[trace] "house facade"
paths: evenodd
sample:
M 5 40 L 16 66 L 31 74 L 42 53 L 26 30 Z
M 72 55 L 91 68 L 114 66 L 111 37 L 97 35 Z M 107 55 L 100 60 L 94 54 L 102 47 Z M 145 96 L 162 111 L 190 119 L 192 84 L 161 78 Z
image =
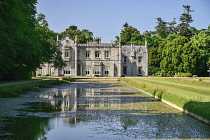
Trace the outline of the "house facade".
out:
M 148 54 L 147 45 L 143 46 L 131 44 L 132 45 L 121 45 L 121 42 L 117 45 L 112 43 L 101 43 L 101 38 L 94 38 L 94 42 L 80 44 L 77 42 L 77 38 L 75 38 L 75 41 L 70 39 L 68 34 L 61 40 L 57 40 L 58 45 L 59 49 L 62 53 L 63 59 L 67 65 L 62 69 L 55 69 L 52 64 L 46 63 L 42 65 L 41 69 L 37 69 L 37 74 L 42 75 L 65 76 L 87 76 L 92 77 L 97 76 L 101 77 L 108 76 L 112 77 L 131 76 L 148 76 Z

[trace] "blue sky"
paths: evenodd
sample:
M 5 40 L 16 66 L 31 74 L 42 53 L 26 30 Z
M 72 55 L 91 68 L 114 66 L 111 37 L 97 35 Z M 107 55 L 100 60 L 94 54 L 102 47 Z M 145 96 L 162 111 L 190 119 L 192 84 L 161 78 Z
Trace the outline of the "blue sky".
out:
M 65 29 L 72 25 L 76 25 L 80 29 L 87 29 L 94 33 L 94 37 L 101 37 L 103 42 L 110 42 L 115 39 L 115 36 L 119 35 L 122 29 L 123 24 L 126 22 L 130 25 L 137 28 L 142 34 L 146 30 L 150 31 L 154 31 L 157 24 L 155 19 L 159 17 L 166 21 L 172 21 L 174 17 L 179 24 L 178 18 L 184 11 L 182 5 L 190 5 L 192 10 L 196 10 L 192 14 L 194 21 L 191 25 L 199 29 L 207 28 L 210 23 L 210 0 L 38 0 L 37 8 L 37 12 L 40 13 L 45 14 L 51 30 L 56 32 L 60 32 L 65 31 Z

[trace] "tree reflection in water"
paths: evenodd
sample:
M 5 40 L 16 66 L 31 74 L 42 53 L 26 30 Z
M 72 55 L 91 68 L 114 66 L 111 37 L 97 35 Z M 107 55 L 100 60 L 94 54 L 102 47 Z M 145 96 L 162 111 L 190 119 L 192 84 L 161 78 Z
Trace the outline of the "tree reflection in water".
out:
M 40 139 L 44 139 L 46 138 L 45 136 L 49 130 L 53 129 L 53 124 L 49 124 L 49 120 L 50 118 L 32 117 L 14 117 L 12 118 L 1 118 L 0 125 L 1 123 L 0 132 L 0 139 L 5 139 L 11 140 L 9 139 L 27 140 Z
M 34 93 L 29 96 L 26 101 L 22 103 L 23 107 L 18 110 L 21 115 L 17 116 L 0 118 L 0 139 L 45 139 L 49 138 L 58 139 L 83 139 L 103 139 L 149 139 L 186 138 L 210 138 L 210 127 L 158 101 L 119 82 L 113 81 L 105 81 L 95 82 L 87 80 L 59 86 L 44 91 L 41 93 Z

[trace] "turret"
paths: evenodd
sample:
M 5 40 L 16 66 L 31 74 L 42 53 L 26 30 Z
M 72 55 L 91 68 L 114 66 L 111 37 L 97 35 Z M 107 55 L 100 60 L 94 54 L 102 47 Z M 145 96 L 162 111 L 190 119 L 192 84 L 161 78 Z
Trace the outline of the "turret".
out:
M 59 46 L 59 37 L 57 33 L 56 45 L 57 46 Z
M 101 38 L 99 37 L 94 37 L 93 42 L 94 40 L 94 43 L 100 44 L 101 42 Z
M 75 43 L 77 47 L 78 41 L 78 36 L 76 34 L 75 39 Z
M 133 53 L 134 49 L 134 42 L 131 42 L 131 50 Z
M 76 34 L 75 39 L 75 76 L 77 76 L 77 69 L 78 61 L 77 63 L 78 59 L 78 50 L 77 49 L 78 45 L 77 47 L 78 43 L 78 36 Z
M 145 44 L 146 50 L 148 48 L 147 45 L 147 40 L 145 38 Z
M 118 76 L 121 77 L 122 75 L 122 63 L 121 65 L 122 61 L 122 49 L 121 40 L 121 36 L 119 39 L 119 69 Z
M 135 57 L 134 42 L 131 42 L 131 57 Z

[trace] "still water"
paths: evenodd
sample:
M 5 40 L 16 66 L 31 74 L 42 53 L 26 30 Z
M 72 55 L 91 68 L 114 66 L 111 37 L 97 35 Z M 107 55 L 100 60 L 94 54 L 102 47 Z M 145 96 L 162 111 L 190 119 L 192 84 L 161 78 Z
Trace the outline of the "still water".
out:
M 97 140 L 101 139 L 108 140 L 158 139 L 210 139 L 210 126 L 191 117 L 157 100 L 134 89 L 127 85 L 115 80 L 88 80 L 80 80 L 70 84 L 65 84 L 51 88 L 43 88 L 41 92 L 36 92 L 26 95 L 21 98 L 10 98 L 6 99 L 0 98 L 0 139 L 37 140 Z

